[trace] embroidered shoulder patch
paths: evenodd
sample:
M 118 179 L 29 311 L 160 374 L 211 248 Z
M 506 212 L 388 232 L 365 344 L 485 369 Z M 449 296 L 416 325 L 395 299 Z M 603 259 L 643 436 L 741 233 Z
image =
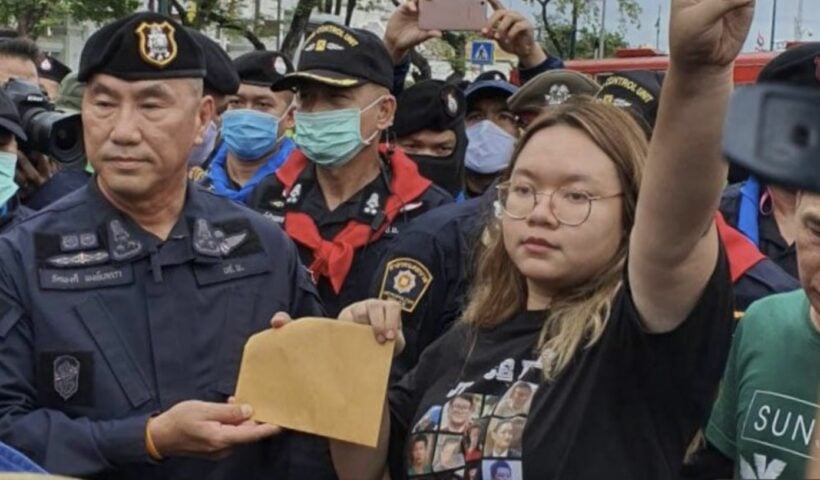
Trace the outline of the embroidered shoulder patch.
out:
M 412 313 L 416 308 L 419 302 L 423 297 L 432 282 L 433 278 L 428 268 L 416 260 L 410 258 L 402 257 L 391 260 L 386 266 L 379 295 L 381 300 L 393 300 L 399 302 L 405 312 Z

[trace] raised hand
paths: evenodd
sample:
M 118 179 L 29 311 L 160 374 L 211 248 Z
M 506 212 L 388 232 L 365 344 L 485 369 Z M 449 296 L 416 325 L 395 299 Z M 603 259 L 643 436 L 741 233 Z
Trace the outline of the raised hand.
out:
M 683 69 L 724 68 L 732 63 L 740 51 L 749 32 L 753 16 L 755 0 L 673 0 L 671 7 L 670 34 L 670 51 L 671 61 L 674 65 Z
M 394 64 L 400 63 L 410 50 L 416 46 L 432 38 L 440 38 L 443 33 L 437 30 L 423 30 L 418 25 L 419 13 L 418 0 L 408 0 L 397 8 L 390 18 L 388 22 L 384 38 L 384 42 L 393 59 Z
M 517 11 L 507 10 L 499 0 L 488 0 L 494 11 L 490 17 L 487 24 L 482 30 L 482 34 L 486 37 L 496 40 L 501 49 L 517 56 L 523 67 L 531 67 L 539 64 L 546 60 L 546 55 L 535 39 L 533 24 Z

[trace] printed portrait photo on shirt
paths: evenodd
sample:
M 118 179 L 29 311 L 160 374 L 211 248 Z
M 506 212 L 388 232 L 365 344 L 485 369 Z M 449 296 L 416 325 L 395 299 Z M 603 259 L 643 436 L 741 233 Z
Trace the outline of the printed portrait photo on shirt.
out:
M 413 433 L 438 430 L 438 426 L 441 418 L 442 407 L 439 405 L 431 406 L 416 424 L 413 430 Z
M 487 460 L 483 462 L 482 479 L 487 480 L 522 480 L 523 476 L 520 461 L 494 460 Z
M 499 402 L 501 397 L 496 395 L 485 395 L 484 398 L 483 407 L 481 416 L 484 417 L 489 416 L 492 414 L 495 407 Z
M 462 436 L 458 435 L 440 434 L 438 436 L 433 467 L 434 472 L 447 472 L 453 470 L 462 469 L 465 465 L 465 459 L 462 447 Z
M 432 472 L 432 454 L 434 446 L 435 435 L 431 434 L 417 434 L 412 437 L 409 456 L 407 463 L 408 467 L 408 476 L 414 476 L 428 474 Z
M 494 416 L 505 417 L 512 417 L 520 415 L 528 415 L 532 399 L 537 389 L 537 385 L 527 382 L 519 381 L 514 384 L 505 394 L 497 405 L 494 411 Z
M 516 429 L 512 419 L 503 419 L 493 418 L 488 425 L 484 453 L 484 457 L 497 458 L 521 458 L 521 453 L 520 449 L 513 449 L 513 444 L 517 442 L 520 446 L 522 428 L 516 440 Z
M 460 394 L 453 398 L 445 405 L 441 416 L 440 431 L 444 432 L 465 433 L 473 420 L 477 419 L 481 410 L 481 395 L 477 394 Z
M 486 429 L 486 427 L 489 421 L 489 418 L 483 418 L 473 422 L 464 436 L 464 446 L 465 458 L 467 462 L 478 460 L 482 459 L 482 453 Z

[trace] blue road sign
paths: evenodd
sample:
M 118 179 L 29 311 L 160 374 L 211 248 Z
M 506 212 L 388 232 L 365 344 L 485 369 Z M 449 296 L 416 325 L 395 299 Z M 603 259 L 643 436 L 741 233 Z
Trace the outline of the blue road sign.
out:
M 491 41 L 473 41 L 471 51 L 471 63 L 477 65 L 492 65 L 494 62 L 494 43 Z

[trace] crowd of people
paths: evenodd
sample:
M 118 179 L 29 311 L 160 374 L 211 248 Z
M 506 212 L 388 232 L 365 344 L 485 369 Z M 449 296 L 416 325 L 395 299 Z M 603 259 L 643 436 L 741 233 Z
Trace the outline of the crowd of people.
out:
M 526 17 L 491 0 L 493 11 L 481 33 L 519 60 L 514 73 L 486 72 L 469 82 L 459 77 L 408 82 L 411 50 L 445 32 L 420 29 L 418 0 L 407 0 L 391 16 L 384 36 L 328 22 L 305 39 L 296 64 L 282 51 L 253 51 L 233 59 L 211 38 L 158 13 L 140 12 L 100 27 L 86 42 L 76 74 L 23 38 L 0 40 L 0 470 L 101 479 L 523 479 L 820 478 L 820 195 L 759 178 L 727 164 L 721 146 L 735 60 L 746 39 L 754 12 L 754 0 L 672 0 L 668 71 L 623 71 L 598 81 L 572 70 L 540 46 Z M 233 399 L 243 349 L 251 334 L 281 328 L 303 317 L 324 317 L 371 326 L 376 342 L 393 344 L 394 356 L 377 446 L 373 448 L 252 421 L 253 407 Z M 820 85 L 820 43 L 806 43 L 778 55 L 761 73 L 758 81 L 816 90 Z M 83 156 L 58 162 L 43 143 L 43 128 L 66 143 L 55 120 L 80 118 Z M 40 94 L 15 95 L 9 86 L 24 81 Z

